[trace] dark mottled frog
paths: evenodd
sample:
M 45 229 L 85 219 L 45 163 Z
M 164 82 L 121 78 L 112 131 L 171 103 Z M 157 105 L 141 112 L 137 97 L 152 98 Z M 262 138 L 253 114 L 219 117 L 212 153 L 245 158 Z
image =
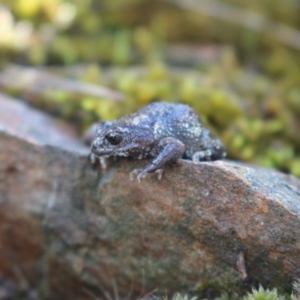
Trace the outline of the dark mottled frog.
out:
M 176 161 L 178 158 L 191 159 L 196 162 L 221 159 L 225 157 L 226 153 L 220 140 L 214 137 L 208 129 L 204 128 L 199 117 L 189 105 L 179 104 L 175 104 L 164 102 L 155 102 L 148 105 L 137 112 L 113 121 L 105 122 L 97 124 L 96 131 L 96 135 L 92 141 L 91 152 L 91 160 L 94 161 L 99 157 L 102 167 L 105 167 L 104 157 L 116 156 L 131 157 L 137 159 L 153 158 L 152 162 L 142 169 L 137 169 L 129 174 L 132 181 L 133 175 L 137 173 L 137 180 L 140 181 L 148 172 L 157 172 L 160 180 L 165 166 Z

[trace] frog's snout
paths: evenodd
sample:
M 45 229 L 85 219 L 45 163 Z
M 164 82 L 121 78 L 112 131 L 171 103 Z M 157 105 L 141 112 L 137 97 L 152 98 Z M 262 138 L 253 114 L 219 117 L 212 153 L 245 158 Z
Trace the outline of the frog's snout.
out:
M 93 142 L 92 143 L 91 148 L 92 152 L 98 151 L 96 150 L 99 149 L 101 145 L 101 139 L 99 138 L 95 138 Z

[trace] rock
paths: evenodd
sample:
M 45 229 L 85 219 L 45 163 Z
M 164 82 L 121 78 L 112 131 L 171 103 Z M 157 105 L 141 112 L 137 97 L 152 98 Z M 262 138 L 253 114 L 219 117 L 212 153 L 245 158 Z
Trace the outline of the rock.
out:
M 30 287 L 37 287 L 47 299 L 94 299 L 105 294 L 113 295 L 117 292 L 121 295 L 143 295 L 156 289 L 160 292 L 242 290 L 243 284 L 237 265 L 238 256 L 244 253 L 246 271 L 249 278 L 268 287 L 289 289 L 293 280 L 300 277 L 300 182 L 297 178 L 264 168 L 255 168 L 245 164 L 228 161 L 198 163 L 182 160 L 167 169 L 160 181 L 151 173 L 141 183 L 129 181 L 129 171 L 144 165 L 148 162 L 125 159 L 109 160 L 107 172 L 93 168 L 87 158 L 88 148 L 48 117 L 20 103 L 1 96 L 0 100 L 0 275 L 6 280 L 21 282 L 25 277 Z M 243 280 L 249 280 L 242 273 Z

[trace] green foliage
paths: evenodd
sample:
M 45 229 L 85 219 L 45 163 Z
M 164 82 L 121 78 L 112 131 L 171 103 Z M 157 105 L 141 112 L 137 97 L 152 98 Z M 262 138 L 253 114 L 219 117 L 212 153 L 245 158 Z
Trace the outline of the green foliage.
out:
M 92 60 L 119 64 L 138 63 L 144 62 L 158 53 L 162 56 L 168 56 L 162 46 L 169 42 L 194 43 L 215 41 L 219 43 L 235 44 L 240 56 L 251 62 L 255 60 L 258 65 L 273 76 L 282 76 L 295 79 L 300 72 L 296 64 L 300 62 L 299 53 L 287 47 L 283 47 L 276 39 L 276 34 L 265 32 L 263 28 L 257 30 L 246 29 L 242 26 L 234 26 L 229 22 L 225 22 L 216 18 L 211 18 L 196 9 L 191 11 L 169 4 L 165 1 L 129 0 L 124 1 L 98 0 L 91 0 L 84 2 L 77 0 L 72 1 L 56 0 L 33 0 L 29 2 L 25 0 L 7 1 L 2 1 L 12 13 L 8 22 L 1 24 L 3 28 L 0 39 L 0 46 L 4 44 L 2 59 L 8 57 L 19 58 L 20 54 L 23 60 L 31 64 L 60 63 L 67 64 L 82 61 L 88 61 Z M 249 11 L 258 13 L 267 20 L 270 28 L 273 21 L 285 24 L 296 30 L 299 29 L 299 8 L 294 1 L 276 1 L 276 5 L 269 5 L 269 0 L 255 1 L 219 0 L 219 2 Z M 292 40 L 289 44 L 294 45 Z
M 230 295 L 228 293 L 224 293 L 219 297 L 215 298 L 215 300 L 239 300 L 242 298 L 240 297 L 236 294 L 235 293 Z
M 191 297 L 185 294 L 176 293 L 172 298 L 169 299 L 172 300 L 196 300 L 199 298 L 197 297 Z M 167 300 L 170 298 L 166 297 L 163 297 L 162 300 Z
M 241 297 L 236 294 L 228 295 L 230 294 L 224 293 L 220 296 L 216 298 L 213 299 L 216 300 L 269 300 L 282 300 L 287 299 L 298 300 L 299 294 L 299 281 L 298 281 L 294 283 L 294 293 L 296 294 L 289 295 L 285 295 L 283 296 L 278 294 L 277 289 L 271 289 L 273 290 L 265 289 L 261 286 L 260 285 L 258 289 L 253 288 L 251 293 L 248 293 L 245 297 Z M 197 297 L 191 297 L 185 294 L 181 294 L 177 293 L 171 298 L 163 297 L 160 299 L 165 300 L 195 300 L 199 298 Z
M 293 282 L 293 291 L 291 297 L 292 300 L 299 300 L 300 298 L 300 279 L 297 279 L 297 280 Z
M 254 288 L 248 293 L 244 297 L 240 296 L 235 293 L 230 294 L 228 293 L 223 293 L 219 296 L 213 299 L 216 300 L 290 300 L 288 299 L 295 300 L 300 300 L 300 279 L 293 281 L 293 290 L 291 295 L 289 294 L 280 295 L 275 288 L 271 290 L 269 289 L 265 289 L 260 285 L 258 289 Z M 145 299 L 160 300 L 193 300 L 202 299 L 197 296 L 191 296 L 187 294 L 179 293 L 175 293 L 172 297 L 163 296 L 161 297 L 153 294 L 141 299 L 147 300 Z M 202 300 L 207 300 L 206 298 Z
M 242 299 L 245 300 L 284 300 L 284 297 L 279 295 L 276 289 L 268 290 L 270 289 L 265 289 L 261 286 L 260 285 L 258 289 L 254 289 L 253 288 L 252 293 L 250 293 Z

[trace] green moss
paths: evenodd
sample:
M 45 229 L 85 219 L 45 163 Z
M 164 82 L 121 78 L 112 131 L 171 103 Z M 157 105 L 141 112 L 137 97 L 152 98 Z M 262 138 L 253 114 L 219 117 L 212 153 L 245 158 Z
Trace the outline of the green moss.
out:
M 253 288 L 252 293 L 247 293 L 249 294 L 242 299 L 244 300 L 284 300 L 284 297 L 279 295 L 276 289 L 268 290 L 270 289 L 264 289 L 261 285 L 258 289 L 254 289 Z
M 199 298 L 197 297 L 190 297 L 187 295 L 182 294 L 178 293 L 177 293 L 170 299 L 173 300 L 196 300 Z M 163 298 L 163 300 L 167 300 L 167 298 Z
M 300 281 L 298 278 L 297 280 L 293 282 L 293 289 L 291 297 L 292 300 L 299 300 L 300 298 Z

